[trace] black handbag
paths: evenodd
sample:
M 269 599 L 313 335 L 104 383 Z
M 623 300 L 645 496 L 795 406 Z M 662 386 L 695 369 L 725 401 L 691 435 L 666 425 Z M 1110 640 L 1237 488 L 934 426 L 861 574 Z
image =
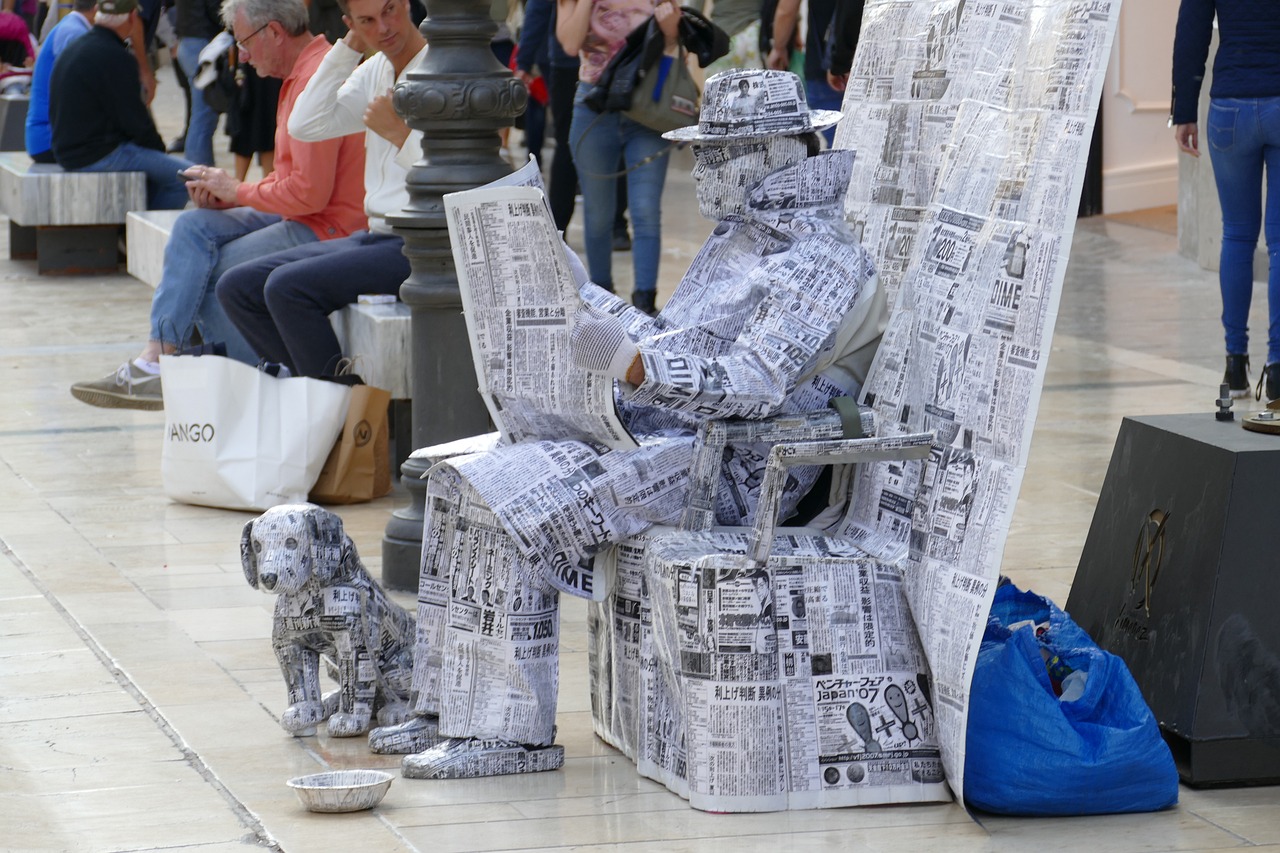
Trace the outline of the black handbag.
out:
M 218 113 L 226 113 L 232 110 L 236 102 L 240 86 L 236 65 L 233 55 L 234 47 L 219 54 L 214 63 L 216 75 L 200 93 L 208 107 Z

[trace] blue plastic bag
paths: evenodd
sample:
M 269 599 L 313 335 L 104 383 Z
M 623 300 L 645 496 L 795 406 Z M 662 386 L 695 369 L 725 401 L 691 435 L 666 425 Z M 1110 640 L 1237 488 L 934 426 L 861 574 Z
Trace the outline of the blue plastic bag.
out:
M 1098 647 L 1068 615 L 1047 599 L 1007 584 L 998 588 L 980 649 L 970 696 L 964 786 L 967 803 L 990 812 L 1020 815 L 1070 815 L 1154 811 L 1177 803 L 1178 777 L 1172 756 L 1140 691 L 1123 661 Z M 1060 682 L 1069 679 L 1065 700 L 1059 698 Z M 1082 683 L 1083 692 L 1071 699 Z

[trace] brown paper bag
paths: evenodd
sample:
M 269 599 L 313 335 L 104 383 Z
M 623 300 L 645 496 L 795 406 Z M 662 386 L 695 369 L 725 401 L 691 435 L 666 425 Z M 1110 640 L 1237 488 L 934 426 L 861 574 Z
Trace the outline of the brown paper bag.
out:
M 366 385 L 354 385 L 346 418 L 342 431 L 325 463 L 309 497 L 312 502 L 324 504 L 342 504 L 364 502 L 385 495 L 391 491 L 388 411 L 390 391 Z

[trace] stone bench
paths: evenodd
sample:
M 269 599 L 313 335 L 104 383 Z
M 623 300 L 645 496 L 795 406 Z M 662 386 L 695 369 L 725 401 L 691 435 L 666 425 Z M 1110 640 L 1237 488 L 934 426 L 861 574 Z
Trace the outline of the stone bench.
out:
M 400 467 L 413 449 L 411 428 L 412 370 L 411 312 L 409 306 L 397 302 L 384 304 L 352 304 L 329 315 L 344 353 L 355 359 L 354 370 L 370 385 L 388 390 L 391 394 L 390 421 L 393 474 L 398 476 Z
M 128 212 L 125 219 L 126 241 L 126 266 L 128 273 L 153 288 L 157 287 L 162 273 L 164 250 L 177 218 L 182 212 L 177 210 L 134 210 Z
M 36 259 L 38 273 L 87 273 L 115 271 L 118 267 L 118 238 L 128 210 L 146 208 L 145 174 L 141 172 L 98 173 L 64 171 L 56 165 L 34 164 L 25 153 L 0 152 L 0 209 L 10 220 L 10 257 L 14 259 Z
M 386 304 L 352 304 L 332 313 L 330 319 L 343 351 L 355 358 L 355 370 L 370 385 L 388 390 L 392 396 L 391 417 L 393 463 L 397 472 L 411 449 L 411 407 L 412 387 L 410 309 L 402 302 Z M 127 268 L 129 273 L 152 287 L 157 287 L 162 272 L 164 248 L 180 211 L 130 211 L 126 218 Z
M 25 151 L 25 124 L 30 98 L 29 94 L 2 94 L 0 98 L 0 151 Z

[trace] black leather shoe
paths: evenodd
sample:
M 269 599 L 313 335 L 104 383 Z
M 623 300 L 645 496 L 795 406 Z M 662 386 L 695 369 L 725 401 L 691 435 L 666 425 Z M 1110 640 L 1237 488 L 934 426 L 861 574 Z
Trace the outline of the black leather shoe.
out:
M 633 306 L 650 316 L 655 316 L 658 312 L 655 303 L 656 291 L 634 291 L 632 297 L 632 302 Z
M 1249 356 L 1243 355 L 1227 354 L 1226 359 L 1226 367 L 1223 379 L 1223 383 L 1227 384 L 1231 398 L 1242 398 L 1247 396 L 1250 390 L 1250 383 L 1248 377 Z
M 1280 362 L 1266 364 L 1257 384 L 1255 398 L 1262 401 L 1265 390 L 1265 400 L 1268 404 L 1280 399 Z M 1233 389 L 1231 396 L 1235 396 Z

